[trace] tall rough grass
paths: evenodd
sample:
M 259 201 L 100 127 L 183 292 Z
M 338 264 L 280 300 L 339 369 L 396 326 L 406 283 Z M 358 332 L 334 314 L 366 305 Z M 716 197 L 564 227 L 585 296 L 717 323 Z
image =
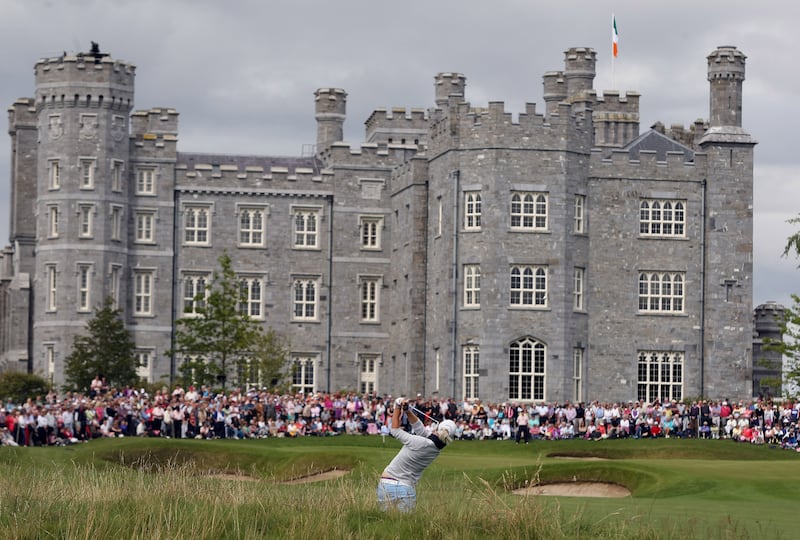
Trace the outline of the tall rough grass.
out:
M 366 538 L 499 539 L 654 538 L 694 537 L 691 529 L 660 530 L 620 513 L 608 515 L 599 520 L 581 515 L 565 516 L 554 501 L 508 495 L 507 488 L 520 486 L 520 480 L 508 475 L 500 485 L 467 475 L 437 476 L 419 486 L 418 509 L 412 514 L 382 513 L 375 502 L 376 477 L 357 469 L 344 479 L 293 486 L 248 476 L 219 478 L 198 474 L 203 464 L 173 463 L 156 467 L 144 461 L 129 467 L 99 467 L 76 464 L 64 467 L 8 465 L 0 477 L 0 538 L 129 539 L 226 539 L 285 538 L 289 539 Z M 742 538 L 733 523 L 721 538 Z

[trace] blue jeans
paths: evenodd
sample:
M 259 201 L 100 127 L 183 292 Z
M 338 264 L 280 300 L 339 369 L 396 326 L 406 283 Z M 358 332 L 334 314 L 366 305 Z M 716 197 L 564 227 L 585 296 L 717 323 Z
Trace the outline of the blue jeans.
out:
M 395 481 L 380 481 L 377 488 L 377 497 L 379 505 L 384 512 L 393 509 L 403 512 L 410 512 L 415 509 L 416 501 L 416 492 L 414 487 L 401 484 Z

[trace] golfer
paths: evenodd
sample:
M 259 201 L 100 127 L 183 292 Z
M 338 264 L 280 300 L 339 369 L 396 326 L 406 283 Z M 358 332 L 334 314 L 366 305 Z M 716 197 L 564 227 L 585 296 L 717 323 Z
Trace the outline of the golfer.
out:
M 425 469 L 439 454 L 442 449 L 453 440 L 456 430 L 456 424 L 451 420 L 445 420 L 437 425 L 435 433 L 428 435 L 421 421 L 413 411 L 406 399 L 398 398 L 395 402 L 391 420 L 391 435 L 404 444 L 402 448 L 382 473 L 377 489 L 377 498 L 382 510 L 396 509 L 402 512 L 411 512 L 416 506 L 416 492 L 415 487 Z M 401 426 L 401 416 L 404 411 L 407 415 L 413 433 L 406 432 Z

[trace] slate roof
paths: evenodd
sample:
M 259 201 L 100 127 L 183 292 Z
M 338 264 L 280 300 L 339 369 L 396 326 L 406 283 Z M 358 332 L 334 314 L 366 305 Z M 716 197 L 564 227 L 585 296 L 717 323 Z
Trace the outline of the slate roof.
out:
M 641 150 L 650 151 L 656 151 L 656 161 L 666 161 L 666 156 L 667 152 L 680 152 L 684 153 L 686 162 L 694 162 L 694 151 L 690 148 L 672 139 L 657 131 L 650 129 L 626 145 L 623 149 L 629 151 L 631 159 L 639 159 L 639 154 Z

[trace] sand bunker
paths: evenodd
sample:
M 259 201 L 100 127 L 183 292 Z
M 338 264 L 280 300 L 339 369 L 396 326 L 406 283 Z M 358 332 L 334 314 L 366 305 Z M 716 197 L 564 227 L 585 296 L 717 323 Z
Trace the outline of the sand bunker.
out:
M 289 484 L 291 485 L 325 481 L 335 479 L 345 475 L 350 471 L 338 469 L 327 471 L 306 476 L 283 482 L 285 484 Z
M 551 496 L 592 497 L 601 497 L 618 498 L 631 496 L 631 492 L 626 488 L 616 484 L 596 482 L 565 482 L 559 483 L 545 484 L 518 489 L 512 492 L 518 495 Z

